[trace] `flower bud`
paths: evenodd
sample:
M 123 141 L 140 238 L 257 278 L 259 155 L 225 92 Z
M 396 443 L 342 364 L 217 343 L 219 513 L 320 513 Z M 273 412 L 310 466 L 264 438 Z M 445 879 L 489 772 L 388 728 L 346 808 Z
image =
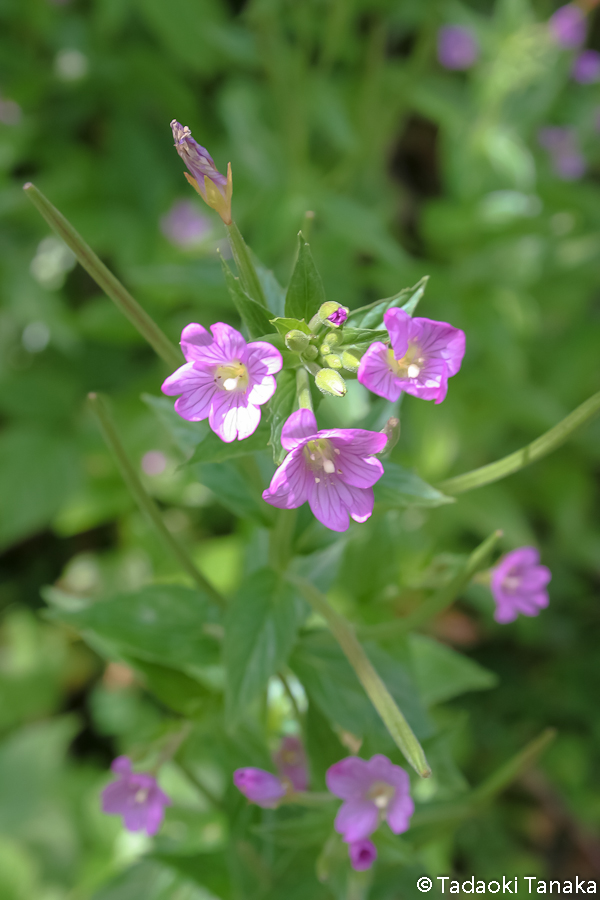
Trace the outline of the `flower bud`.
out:
M 206 149 L 200 145 L 193 139 L 189 127 L 181 125 L 177 120 L 172 120 L 171 125 L 176 150 L 191 174 L 184 173 L 187 180 L 209 206 L 217 211 L 226 225 L 231 224 L 232 177 L 230 163 L 226 177 L 218 171 L 212 158 Z
M 338 369 L 342 368 L 342 360 L 340 356 L 336 354 L 331 353 L 324 356 L 324 361 L 326 362 L 327 366 L 333 369 Z
M 387 436 L 387 443 L 384 449 L 384 454 L 388 455 L 398 441 L 400 436 L 400 420 L 395 417 L 389 418 L 381 432 Z
M 233 777 L 234 784 L 250 801 L 264 808 L 275 808 L 286 792 L 286 788 L 278 777 L 271 773 L 261 769 L 250 767 L 235 770 Z
M 344 380 L 337 371 L 331 368 L 323 368 L 316 374 L 315 381 L 317 387 L 322 393 L 329 394 L 334 396 L 341 397 L 345 395 L 347 390 L 346 384 Z
M 313 345 L 309 344 L 306 349 L 303 353 L 303 358 L 310 361 L 316 359 L 318 355 L 318 349 Z
M 317 313 L 318 320 L 323 324 L 328 323 L 336 328 L 345 322 L 348 316 L 348 309 L 342 306 L 338 303 L 334 301 L 326 301 L 319 309 Z
M 307 334 L 294 328 L 285 335 L 285 343 L 287 348 L 291 351 L 297 353 L 303 353 L 309 347 L 310 338 Z
M 342 354 L 342 367 L 348 371 L 354 372 L 358 370 L 360 363 L 360 356 L 354 351 L 349 351 L 345 350 Z

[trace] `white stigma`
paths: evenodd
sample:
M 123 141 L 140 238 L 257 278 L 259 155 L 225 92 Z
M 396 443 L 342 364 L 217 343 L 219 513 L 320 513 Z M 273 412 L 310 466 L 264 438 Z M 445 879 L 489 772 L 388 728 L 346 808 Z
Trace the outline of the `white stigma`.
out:
M 331 474 L 335 472 L 335 466 L 332 460 L 325 458 L 323 461 L 323 468 L 326 473 Z
M 145 803 L 147 799 L 149 793 L 148 789 L 139 789 L 134 796 L 134 803 Z
M 407 374 L 409 378 L 415 378 L 419 375 L 421 370 L 420 367 L 414 364 L 410 364 L 407 369 Z
M 228 378 L 223 383 L 224 390 L 231 391 L 236 389 L 238 381 L 238 378 Z

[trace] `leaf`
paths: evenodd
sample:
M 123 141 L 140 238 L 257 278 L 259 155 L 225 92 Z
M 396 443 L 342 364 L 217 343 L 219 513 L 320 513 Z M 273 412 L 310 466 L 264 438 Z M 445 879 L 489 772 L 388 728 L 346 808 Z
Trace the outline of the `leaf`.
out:
M 265 449 L 268 443 L 270 431 L 269 426 L 261 422 L 253 435 L 243 440 L 236 440 L 229 443 L 224 442 L 214 432 L 209 431 L 206 436 L 196 447 L 192 457 L 187 464 L 198 463 L 216 463 L 250 454 Z
M 225 625 L 224 656 L 226 671 L 226 707 L 231 718 L 238 718 L 265 688 L 269 678 L 286 662 L 295 640 L 298 626 L 306 614 L 306 608 L 292 587 L 277 573 L 269 569 L 261 569 L 251 575 L 230 606 Z
M 175 411 L 173 399 L 166 397 L 158 397 L 147 394 L 141 394 L 142 400 L 153 411 L 180 451 L 187 457 L 191 454 L 199 443 L 204 440 L 209 431 L 209 425 L 205 422 L 191 422 L 183 418 Z
M 198 464 L 194 467 L 194 471 L 200 483 L 209 488 L 223 505 L 237 516 L 242 518 L 248 517 L 260 524 L 269 526 L 273 519 L 273 508 L 267 505 L 262 499 L 262 486 L 258 489 L 251 483 L 249 478 L 243 474 L 233 458 L 216 463 L 208 463 Z
M 228 291 L 242 320 L 248 331 L 249 337 L 253 339 L 273 331 L 273 327 L 270 322 L 269 315 L 264 306 L 252 298 L 243 290 L 239 278 L 234 276 L 224 259 L 222 261 L 225 280 Z
M 288 452 L 281 445 L 281 435 L 282 427 L 294 410 L 296 403 L 296 375 L 294 370 L 283 370 L 277 377 L 277 389 L 275 394 L 268 404 L 268 413 L 271 432 L 269 443 L 272 448 L 275 465 L 280 465 Z
M 308 326 L 304 320 L 293 318 L 283 318 L 279 317 L 271 320 L 271 324 L 275 326 L 280 335 L 285 338 L 285 335 L 292 330 L 298 330 L 310 336 L 311 332 Z
M 472 660 L 431 638 L 413 633 L 409 638 L 409 643 L 415 677 L 423 702 L 428 706 L 443 702 L 469 691 L 478 690 L 485 690 L 495 687 L 498 681 L 496 674 L 487 670 Z
M 290 666 L 302 683 L 311 701 L 315 703 L 330 722 L 358 736 L 372 736 L 381 744 L 392 745 L 392 741 L 378 714 L 365 693 L 354 672 L 338 644 L 328 632 L 323 631 L 301 637 L 290 660 Z M 374 644 L 366 644 L 365 648 L 371 661 L 417 736 L 423 738 L 432 733 L 432 728 L 409 671 Z
M 386 461 L 384 474 L 374 487 L 374 494 L 376 502 L 391 508 L 401 508 L 413 506 L 428 507 L 434 507 L 455 502 L 454 498 L 445 495 L 424 481 L 416 474 L 395 463 Z
M 109 599 L 97 601 L 80 610 L 52 612 L 50 616 L 83 632 L 89 632 L 112 645 L 125 655 L 177 669 L 192 675 L 203 666 L 216 663 L 219 658 L 218 643 L 203 630 L 205 625 L 216 621 L 217 614 L 213 603 L 199 591 L 176 585 L 150 585 L 135 592 L 115 595 Z
M 381 329 L 383 325 L 383 316 L 386 311 L 394 307 L 400 307 L 412 316 L 425 291 L 430 276 L 425 276 L 412 287 L 403 289 L 392 297 L 382 300 L 377 303 L 360 318 L 360 312 L 352 321 L 353 325 L 360 324 L 361 328 Z
M 308 323 L 326 299 L 323 283 L 314 263 L 309 244 L 305 242 L 300 232 L 298 255 L 287 292 L 285 303 L 285 316 L 297 319 L 303 319 Z
M 389 339 L 387 330 L 380 330 L 361 328 L 344 327 L 343 332 L 343 341 L 342 346 L 347 346 L 370 343 L 377 341 L 385 341 Z
M 186 877 L 186 873 L 176 871 L 175 865 L 170 864 L 170 857 L 146 858 L 121 872 L 93 894 L 92 900 L 154 900 L 206 900 L 207 896 L 206 891 L 196 883 Z M 230 894 L 219 892 L 219 896 L 225 900 Z M 181 865 L 177 869 L 184 869 Z
M 251 251 L 251 255 L 259 281 L 266 299 L 268 308 L 277 316 L 283 316 L 285 309 L 285 290 L 279 283 L 273 272 L 265 267 Z
M 210 695 L 207 689 L 196 680 L 182 672 L 175 669 L 138 659 L 131 658 L 131 666 L 142 674 L 148 688 L 160 701 L 173 710 L 188 718 L 197 716 L 206 705 Z

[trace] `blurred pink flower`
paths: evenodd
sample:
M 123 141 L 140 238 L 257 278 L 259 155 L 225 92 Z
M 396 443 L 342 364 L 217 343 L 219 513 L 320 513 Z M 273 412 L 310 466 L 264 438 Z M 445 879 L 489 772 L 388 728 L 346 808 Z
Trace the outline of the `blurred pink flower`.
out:
M 211 229 L 211 224 L 209 218 L 199 211 L 191 200 L 181 199 L 174 202 L 168 213 L 161 217 L 160 226 L 163 235 L 173 244 L 184 249 L 188 249 L 198 245 L 204 240 Z
M 462 26 L 454 25 L 449 25 L 439 28 L 437 42 L 437 53 L 440 64 L 449 70 L 465 70 L 473 66 L 476 62 L 480 53 L 479 45 L 472 31 Z
M 491 571 L 491 589 L 496 605 L 495 620 L 503 624 L 513 621 L 519 613 L 528 616 L 537 616 L 540 610 L 548 606 L 549 600 L 546 586 L 551 580 L 551 572 L 546 566 L 540 565 L 540 556 L 535 548 L 526 546 L 517 549 L 507 554 Z
M 236 769 L 233 775 L 234 784 L 250 801 L 264 808 L 273 808 L 277 806 L 280 799 L 285 796 L 286 790 L 285 786 L 277 776 L 265 770 L 252 767 Z
M 163 820 L 165 807 L 172 804 L 170 798 L 159 788 L 155 778 L 150 773 L 133 773 L 130 758 L 121 755 L 112 762 L 111 769 L 120 776 L 118 780 L 108 785 L 102 793 L 102 808 L 105 813 L 122 815 L 126 829 L 133 832 L 144 830 L 151 836 L 157 832 Z

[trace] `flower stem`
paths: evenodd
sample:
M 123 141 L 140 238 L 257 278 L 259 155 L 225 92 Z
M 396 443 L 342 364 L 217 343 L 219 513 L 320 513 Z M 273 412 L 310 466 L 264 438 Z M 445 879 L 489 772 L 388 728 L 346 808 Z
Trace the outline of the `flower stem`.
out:
M 331 607 L 325 596 L 309 582 L 301 578 L 290 578 L 316 612 L 322 615 L 354 670 L 358 678 L 393 739 L 409 763 L 421 777 L 428 777 L 431 772 L 420 743 L 357 639 L 349 622 Z
M 230 244 L 242 287 L 249 296 L 263 306 L 267 307 L 266 299 L 249 250 L 236 223 L 232 222 L 226 225 Z
M 360 631 L 362 635 L 382 640 L 395 640 L 407 632 L 420 627 L 436 615 L 452 604 L 467 586 L 473 577 L 486 563 L 489 555 L 503 534 L 499 529 L 491 534 L 488 538 L 471 553 L 464 565 L 454 578 L 446 585 L 429 598 L 411 614 L 399 620 L 366 627 Z
M 600 391 L 583 403 L 550 430 L 523 448 L 495 462 L 442 482 L 438 487 L 445 494 L 454 495 L 474 489 L 493 482 L 512 474 L 543 457 L 563 444 L 575 430 L 581 427 L 600 412 Z
M 87 396 L 91 407 L 98 419 L 103 436 L 114 457 L 122 477 L 138 505 L 149 518 L 165 544 L 171 551 L 183 569 L 192 579 L 200 590 L 222 607 L 226 607 L 226 599 L 207 580 L 197 568 L 186 552 L 173 537 L 165 525 L 157 505 L 144 488 L 121 443 L 114 421 L 104 398 L 100 394 L 92 393 Z
M 33 184 L 27 183 L 23 186 L 26 194 L 41 215 L 60 238 L 67 244 L 83 267 L 147 341 L 161 358 L 172 368 L 177 368 L 182 365 L 182 357 L 180 352 L 159 327 L 104 264 L 69 222 Z
M 272 568 L 276 571 L 282 572 L 286 570 L 292 556 L 292 548 L 297 516 L 297 509 L 280 509 L 277 514 L 274 526 L 271 530 L 269 541 L 269 561 Z
M 313 407 L 308 374 L 304 367 L 299 367 L 296 371 L 296 375 L 297 395 L 298 405 L 300 409 L 307 409 L 313 412 Z

